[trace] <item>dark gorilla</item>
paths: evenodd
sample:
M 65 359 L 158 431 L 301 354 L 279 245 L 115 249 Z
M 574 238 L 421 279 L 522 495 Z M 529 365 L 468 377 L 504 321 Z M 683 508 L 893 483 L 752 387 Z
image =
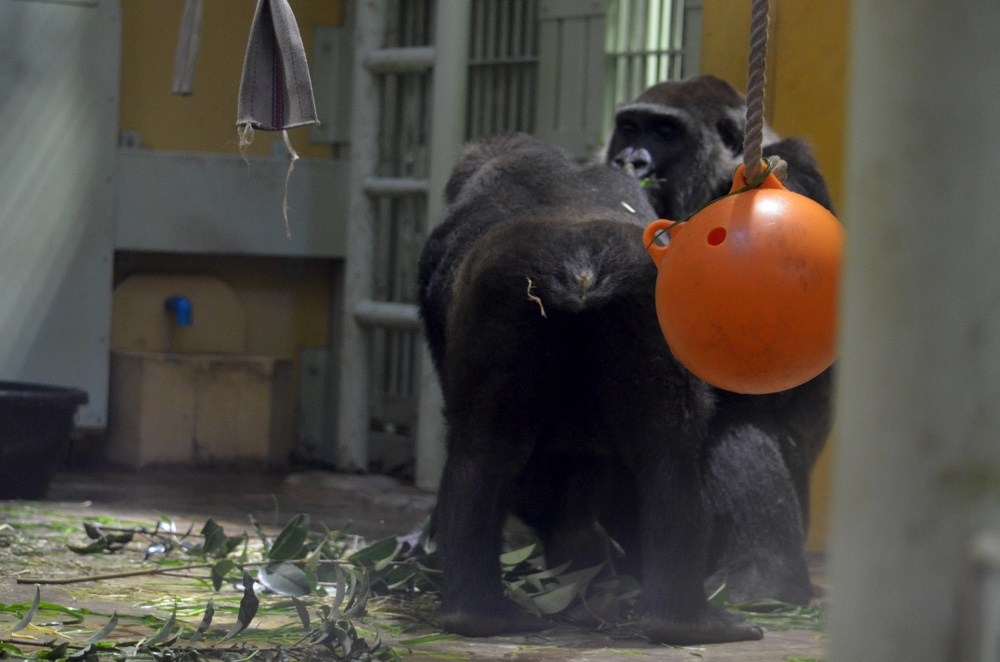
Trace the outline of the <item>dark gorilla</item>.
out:
M 759 485 L 761 501 L 759 509 L 744 509 L 739 522 L 731 522 L 732 513 L 743 493 L 730 494 L 727 481 L 712 482 L 720 491 L 711 495 L 716 521 L 712 553 L 719 571 L 712 584 L 727 578 L 731 597 L 737 601 L 766 597 L 803 604 L 812 596 L 811 584 L 802 572 L 804 535 L 808 520 L 810 474 L 829 434 L 832 421 L 832 369 L 801 386 L 771 395 L 741 395 L 715 389 L 717 405 L 710 424 L 713 449 L 724 449 L 721 455 L 727 463 L 742 453 L 780 453 L 791 475 L 801 517 L 801 534 L 787 530 L 788 537 L 742 545 L 751 528 L 772 521 L 766 510 L 775 494 Z M 744 98 L 728 83 L 709 75 L 682 81 L 656 84 L 616 111 L 615 127 L 604 154 L 605 161 L 649 182 L 651 201 L 659 217 L 681 220 L 706 203 L 729 192 L 736 167 L 742 162 L 746 106 Z M 782 139 L 765 126 L 763 158 L 776 154 L 788 163 L 786 188 L 810 198 L 832 211 L 829 192 L 805 141 L 793 138 Z M 775 584 L 769 579 L 761 578 L 753 568 L 780 562 L 788 567 L 787 580 Z M 742 481 L 750 478 L 734 470 L 732 479 Z
M 469 636 L 542 629 L 546 623 L 523 612 L 504 596 L 498 559 L 504 518 L 513 512 L 540 534 L 550 566 L 572 561 L 579 568 L 608 560 L 609 536 L 626 552 L 614 569 L 641 578 L 643 631 L 653 640 L 679 645 L 761 638 L 761 629 L 706 602 L 705 581 L 713 573 L 761 597 L 785 598 L 788 586 L 808 586 L 797 500 L 787 469 L 770 436 L 757 428 L 721 429 L 711 390 L 675 361 L 658 326 L 653 298 L 656 270 L 642 243 L 643 228 L 657 216 L 636 181 L 606 166 L 578 167 L 555 150 L 519 133 L 473 144 L 460 156 L 446 189 L 447 216 L 428 239 L 420 259 L 420 306 L 426 334 L 444 393 L 448 453 L 433 523 L 441 551 L 445 585 L 438 619 L 445 629 Z M 741 549 L 719 553 L 719 542 Z

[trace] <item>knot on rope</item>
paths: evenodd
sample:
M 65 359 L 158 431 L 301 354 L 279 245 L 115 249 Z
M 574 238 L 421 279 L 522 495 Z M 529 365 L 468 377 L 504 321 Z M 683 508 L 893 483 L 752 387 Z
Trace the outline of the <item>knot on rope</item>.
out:
M 744 150 L 744 170 L 747 181 L 759 184 L 763 179 L 764 167 L 762 153 L 764 118 L 764 99 L 769 5 L 768 0 L 754 0 L 752 5 L 750 46 Z

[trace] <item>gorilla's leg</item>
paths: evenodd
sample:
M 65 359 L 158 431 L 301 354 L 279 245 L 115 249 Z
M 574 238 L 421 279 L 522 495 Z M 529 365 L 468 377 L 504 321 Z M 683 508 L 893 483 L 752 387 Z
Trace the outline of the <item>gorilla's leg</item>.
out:
M 610 557 L 610 545 L 607 533 L 598 521 L 597 508 L 607 495 L 608 476 L 604 475 L 604 465 L 595 458 L 584 455 L 565 453 L 550 453 L 532 458 L 520 482 L 515 513 L 537 532 L 544 545 L 547 567 L 554 568 L 569 562 L 572 569 L 588 568 L 607 562 Z
M 643 579 L 643 595 L 641 606 L 644 633 L 653 640 L 676 645 L 704 644 L 759 639 L 763 636 L 761 629 L 739 616 L 710 605 L 706 599 L 703 586 L 708 545 L 707 515 L 700 472 L 696 459 L 671 455 L 655 463 L 652 471 L 641 477 L 641 524 Z
M 523 611 L 503 595 L 499 557 L 503 524 L 507 511 L 506 487 L 513 478 L 504 468 L 509 466 L 509 460 L 486 453 L 451 452 L 448 457 L 442 478 L 435 517 L 436 537 L 440 545 L 445 576 L 441 607 L 438 612 L 438 621 L 443 629 L 467 636 L 487 636 L 504 632 L 541 630 L 550 627 L 547 623 Z M 479 444 L 465 442 L 471 447 Z
M 807 604 L 813 594 L 804 554 L 804 532 L 794 486 L 776 441 L 756 427 L 742 424 L 723 430 L 710 451 L 706 480 L 708 496 L 714 521 L 712 547 L 714 560 L 713 574 L 705 584 L 710 592 L 726 582 L 729 600 L 735 603 L 766 599 L 774 599 L 796 604 Z

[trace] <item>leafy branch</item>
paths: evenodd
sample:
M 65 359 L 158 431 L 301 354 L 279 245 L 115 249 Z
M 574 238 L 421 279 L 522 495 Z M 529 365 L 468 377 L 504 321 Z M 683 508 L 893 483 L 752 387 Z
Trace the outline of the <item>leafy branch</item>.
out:
M 18 577 L 18 583 L 63 584 L 147 575 L 187 573 L 185 577 L 207 577 L 217 593 L 228 583 L 243 591 L 234 623 L 214 628 L 215 599 L 209 599 L 197 628 L 176 620 L 177 606 L 167 620 L 142 617 L 156 632 L 139 641 L 113 641 L 111 636 L 122 618 L 137 618 L 112 613 L 101 628 L 83 642 L 27 640 L 21 633 L 33 623 L 40 611 L 59 611 L 81 623 L 81 611 L 42 602 L 38 586 L 32 605 L 0 605 L 0 611 L 15 612 L 20 620 L 10 631 L 0 633 L 0 657 L 88 660 L 109 659 L 200 660 L 247 653 L 247 630 L 260 608 L 259 592 L 287 597 L 301 628 L 293 638 L 268 639 L 266 648 L 258 645 L 262 630 L 254 630 L 253 656 L 267 660 L 294 660 L 321 657 L 337 660 L 396 660 L 399 654 L 383 643 L 378 633 L 361 626 L 373 599 L 384 605 L 391 599 L 411 622 L 428 623 L 441 580 L 439 557 L 425 533 L 404 538 L 389 537 L 364 546 L 345 529 L 313 531 L 308 515 L 297 515 L 273 538 L 251 521 L 258 543 L 247 533 L 229 536 L 219 524 L 210 518 L 197 534 L 192 529 L 180 534 L 170 522 L 158 523 L 155 528 L 128 528 L 86 523 L 84 528 L 90 544 L 70 548 L 80 554 L 118 554 L 145 541 L 144 559 L 155 566 L 131 571 L 62 578 Z M 509 539 L 500 560 L 506 590 L 510 598 L 532 613 L 627 635 L 639 633 L 635 608 L 642 589 L 634 579 L 604 571 L 603 566 L 570 571 L 566 565 L 547 569 L 537 543 L 522 544 Z M 822 607 L 800 607 L 773 602 L 731 606 L 771 630 L 792 627 L 822 628 Z M 453 635 L 434 635 L 401 641 L 399 645 L 412 645 Z M 724 590 L 714 600 L 724 602 Z M 184 555 L 189 563 L 171 556 Z

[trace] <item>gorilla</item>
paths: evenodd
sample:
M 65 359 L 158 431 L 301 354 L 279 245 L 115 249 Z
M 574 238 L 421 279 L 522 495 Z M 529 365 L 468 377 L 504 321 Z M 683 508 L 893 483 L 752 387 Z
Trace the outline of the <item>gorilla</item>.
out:
M 438 621 L 444 629 L 471 637 L 543 629 L 547 622 L 523 612 L 504 595 L 499 565 L 504 519 L 513 513 L 538 532 L 550 568 L 568 561 L 581 568 L 609 561 L 615 571 L 638 578 L 644 588 L 639 606 L 644 633 L 654 641 L 680 645 L 759 639 L 760 628 L 707 602 L 706 589 L 725 581 L 734 597 L 807 600 L 810 586 L 802 551 L 803 528 L 793 479 L 764 417 L 720 415 L 717 392 L 688 372 L 670 353 L 657 322 L 653 295 L 657 272 L 642 243 L 643 228 L 658 216 L 636 179 L 605 165 L 576 166 L 560 152 L 520 133 L 471 143 L 459 158 L 445 190 L 446 217 L 428 238 L 419 261 L 419 303 L 425 334 L 444 395 L 448 452 L 431 529 L 441 552 L 444 583 Z M 613 546 L 625 554 L 608 561 Z
M 653 206 L 660 218 L 682 220 L 706 203 L 729 192 L 735 168 L 742 163 L 746 107 L 745 99 L 727 82 L 712 76 L 699 76 L 687 80 L 660 83 L 649 88 L 633 101 L 617 107 L 613 132 L 604 150 L 604 161 L 615 167 L 632 171 L 637 178 L 647 181 Z M 765 124 L 763 156 L 778 155 L 788 163 L 788 179 L 783 184 L 788 189 L 809 197 L 832 211 L 832 204 L 824 181 L 806 143 L 796 138 L 781 139 Z
M 613 132 L 605 148 L 602 160 L 647 182 L 652 204 L 659 217 L 681 221 L 705 204 L 729 192 L 736 167 L 742 162 L 746 101 L 731 85 L 714 76 L 699 76 L 684 81 L 664 82 L 650 87 L 631 102 L 617 107 Z M 761 548 L 740 550 L 727 536 L 741 536 L 739 527 L 716 526 L 718 531 L 730 532 L 713 540 L 713 553 L 722 558 L 719 566 L 730 569 L 730 578 L 741 577 L 730 585 L 732 599 L 745 600 L 766 595 L 759 583 L 731 570 L 759 564 L 761 554 L 779 554 L 789 565 L 800 566 L 808 518 L 810 474 L 832 426 L 832 368 L 805 384 L 787 391 L 768 395 L 744 395 L 713 389 L 717 405 L 710 424 L 713 444 L 743 449 L 756 445 L 779 451 L 793 481 L 802 524 L 803 544 L 787 544 L 780 550 Z M 785 188 L 808 197 L 833 212 L 828 190 L 806 143 L 796 138 L 781 139 L 765 125 L 763 157 L 780 156 L 788 165 Z M 782 585 L 772 597 L 795 603 L 805 603 L 811 596 L 811 584 L 800 576 L 800 580 Z M 767 515 L 747 512 L 750 521 Z

